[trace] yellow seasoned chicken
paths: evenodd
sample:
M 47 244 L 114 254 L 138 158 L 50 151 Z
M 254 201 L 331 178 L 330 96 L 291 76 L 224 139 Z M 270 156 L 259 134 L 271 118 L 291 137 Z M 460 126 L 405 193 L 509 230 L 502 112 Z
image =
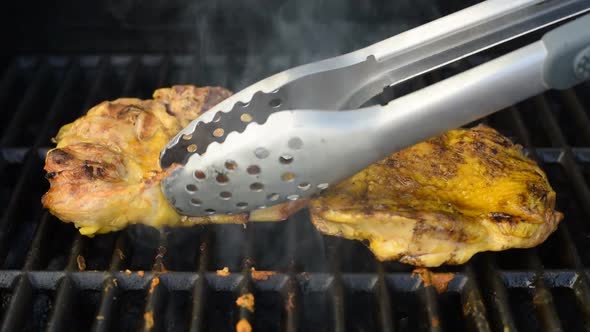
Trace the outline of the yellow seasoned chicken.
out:
M 462 264 L 478 252 L 533 247 L 544 241 L 556 228 L 563 215 L 554 210 L 556 195 L 550 186 L 545 175 L 535 162 L 525 157 L 520 148 L 491 128 L 480 125 L 472 129 L 454 130 L 396 153 L 384 160 L 371 166 L 349 179 L 330 189 L 311 203 L 312 222 L 322 233 L 358 240 L 368 240 L 370 248 L 379 260 L 396 260 L 413 265 L 431 267 L 447 264 Z
M 545 175 L 533 161 L 525 157 L 517 146 L 491 128 L 480 126 L 472 129 L 453 130 L 445 134 L 396 153 L 332 188 L 311 202 L 312 222 L 322 233 L 367 241 L 379 260 L 396 260 L 420 266 L 437 266 L 444 263 L 457 264 L 465 262 L 474 254 L 481 251 L 536 246 L 555 230 L 563 215 L 554 210 L 555 194 L 548 183 Z M 179 215 L 167 201 L 160 188 L 160 180 L 168 174 L 159 167 L 159 154 L 165 145 L 177 132 L 200 114 L 230 95 L 229 91 L 216 87 L 175 86 L 155 91 L 153 100 L 126 98 L 103 102 L 89 110 L 86 115 L 61 128 L 56 137 L 57 147 L 47 153 L 45 169 L 51 186 L 43 198 L 43 205 L 61 220 L 74 223 L 82 234 L 90 235 L 118 230 L 136 222 L 156 227 L 213 223 L 243 223 L 247 221 L 269 221 L 282 220 L 308 203 L 304 200 L 283 204 L 241 215 L 217 215 L 196 218 Z
M 200 114 L 232 94 L 227 90 L 216 87 L 176 86 L 155 91 L 153 100 L 126 98 L 103 102 L 90 109 L 86 115 L 62 127 L 56 137 L 57 147 L 47 152 L 45 168 L 51 189 L 43 196 L 42 203 L 54 215 L 66 222 L 73 222 L 82 235 L 90 235 L 118 230 L 134 223 L 140 223 L 156 227 L 167 225 L 188 225 L 196 223 L 241 223 L 248 219 L 248 215 L 218 215 L 196 218 L 180 216 L 167 201 L 160 188 L 160 180 L 167 175 L 159 166 L 159 153 L 174 135 Z M 249 217 L 261 221 L 284 219 L 288 214 L 304 205 L 303 201 L 257 211 Z

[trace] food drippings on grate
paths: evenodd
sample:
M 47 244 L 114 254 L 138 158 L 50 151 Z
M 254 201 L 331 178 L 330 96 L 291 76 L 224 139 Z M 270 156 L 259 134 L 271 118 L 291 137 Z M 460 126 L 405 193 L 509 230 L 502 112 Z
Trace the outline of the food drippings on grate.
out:
M 237 298 L 235 303 L 239 306 L 244 308 L 251 312 L 254 312 L 255 303 L 255 299 L 253 294 L 251 293 L 246 293 Z
M 252 279 L 259 281 L 263 281 L 268 280 L 271 276 L 276 274 L 276 272 L 274 271 L 263 271 L 265 270 L 258 271 L 253 267 L 251 267 L 251 275 Z
M 226 277 L 230 275 L 230 272 L 228 267 L 223 267 L 225 268 L 216 271 L 217 276 Z
M 435 273 L 425 268 L 417 268 L 412 271 L 412 275 L 417 275 L 422 281 L 424 286 L 433 286 L 439 294 L 446 292 L 448 288 L 448 284 L 452 281 L 454 277 L 454 273 Z
M 236 332 L 252 332 L 252 327 L 248 320 L 243 318 L 241 319 L 240 319 L 236 325 Z

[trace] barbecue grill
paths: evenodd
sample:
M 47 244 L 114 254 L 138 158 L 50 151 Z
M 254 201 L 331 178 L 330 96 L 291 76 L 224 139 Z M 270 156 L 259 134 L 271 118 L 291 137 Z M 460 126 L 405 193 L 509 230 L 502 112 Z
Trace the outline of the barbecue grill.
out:
M 123 231 L 89 238 L 79 235 L 71 224 L 64 224 L 41 208 L 40 197 L 48 189 L 43 170 L 44 156 L 60 126 L 75 119 L 97 102 L 122 96 L 149 98 L 155 88 L 176 84 L 221 85 L 235 90 L 277 71 L 317 59 L 343 53 L 467 6 L 468 2 L 367 2 L 319 2 L 313 5 L 292 1 L 264 1 L 254 6 L 213 0 L 194 5 L 175 0 L 162 4 L 127 1 L 86 3 L 59 1 L 33 15 L 34 19 L 13 24 L 23 37 L 0 62 L 0 68 L 0 174 L 0 331 L 109 331 L 113 330 L 232 331 L 240 318 L 248 319 L 255 331 L 405 331 L 522 330 L 577 331 L 590 329 L 590 226 L 590 84 L 582 85 L 570 90 L 540 95 L 482 120 L 525 147 L 527 153 L 541 164 L 557 194 L 557 207 L 566 217 L 549 240 L 536 248 L 478 254 L 466 265 L 440 267 L 433 271 L 455 273 L 445 292 L 439 293 L 412 273 L 413 267 L 396 262 L 378 262 L 362 243 L 320 235 L 310 223 L 308 211 L 303 210 L 281 223 L 253 223 L 246 225 L 214 225 L 158 230 L 135 226 Z M 519 40 L 409 81 L 401 87 L 386 90 L 374 100 L 381 101 L 439 80 L 526 42 Z M 256 301 L 254 313 L 235 305 L 238 295 L 253 292 Z M 276 272 L 267 279 L 251 277 L 251 268 Z M 316 31 L 316 44 L 303 37 L 305 30 Z M 232 272 L 227 277 L 215 273 L 226 266 Z M 310 46 L 293 45 L 298 36 Z M 267 24 L 283 29 L 262 31 Z M 267 5 L 267 15 L 257 10 Z M 284 41 L 285 33 L 294 39 Z M 321 30 L 327 24 L 334 28 Z

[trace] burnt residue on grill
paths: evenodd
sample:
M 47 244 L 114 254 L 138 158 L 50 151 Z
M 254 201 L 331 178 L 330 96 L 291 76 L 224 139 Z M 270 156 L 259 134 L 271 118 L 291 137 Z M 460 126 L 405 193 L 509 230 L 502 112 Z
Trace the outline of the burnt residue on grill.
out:
M 493 212 L 489 214 L 491 215 L 490 216 L 494 221 L 499 222 L 504 222 L 515 223 L 519 221 L 515 220 L 514 221 L 515 217 L 509 214 L 500 212 Z

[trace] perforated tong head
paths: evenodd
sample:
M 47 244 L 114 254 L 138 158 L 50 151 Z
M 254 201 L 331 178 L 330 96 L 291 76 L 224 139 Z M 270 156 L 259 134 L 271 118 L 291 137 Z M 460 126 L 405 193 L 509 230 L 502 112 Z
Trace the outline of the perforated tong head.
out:
M 387 104 L 358 108 L 388 86 L 394 85 L 469 55 L 546 26 L 590 11 L 588 0 L 562 0 L 550 1 L 515 0 L 509 1 L 486 1 L 352 53 L 286 70 L 250 86 L 220 103 L 191 123 L 176 136 L 162 152 L 160 160 L 163 169 L 177 165 L 162 183 L 163 192 L 181 215 L 202 216 L 218 213 L 228 214 L 245 212 L 292 200 L 308 198 L 394 152 L 426 139 L 475 120 L 551 88 L 567 88 L 590 76 L 590 16 L 579 18 L 548 33 L 539 41 L 437 83 L 394 100 Z

